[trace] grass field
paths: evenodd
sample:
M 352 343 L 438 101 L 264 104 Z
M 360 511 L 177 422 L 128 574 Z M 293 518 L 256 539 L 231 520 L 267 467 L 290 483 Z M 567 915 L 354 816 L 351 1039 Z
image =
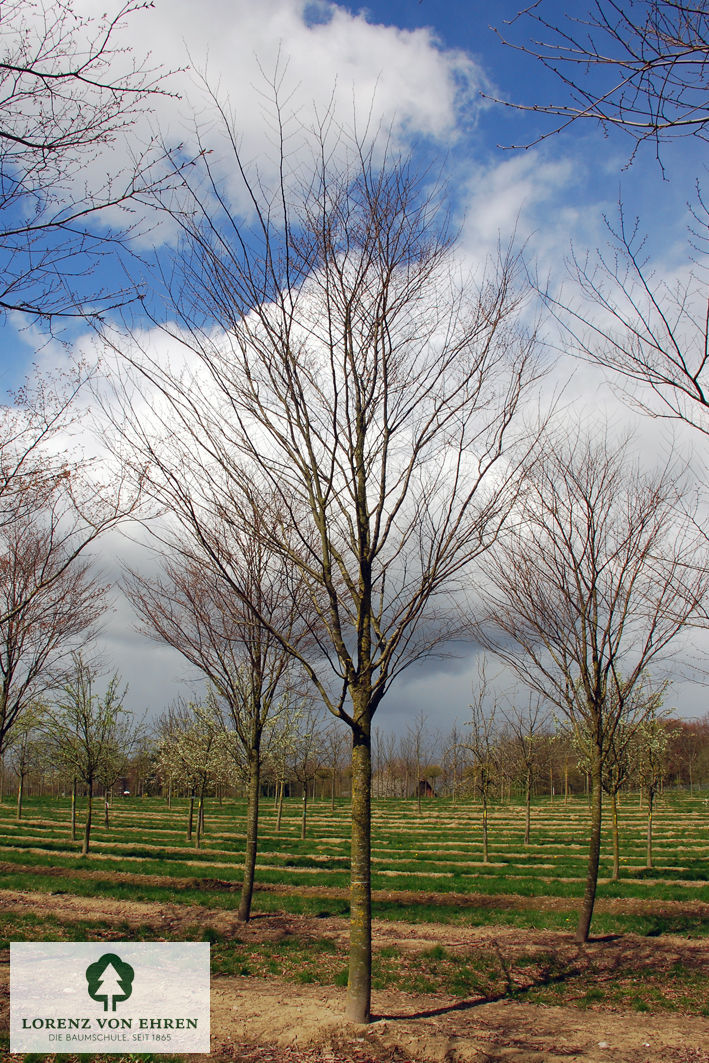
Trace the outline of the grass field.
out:
M 374 916 L 393 928 L 392 934 L 375 935 L 374 988 L 535 1002 L 709 1015 L 708 971 L 657 944 L 646 950 L 641 971 L 637 955 L 614 959 L 613 976 L 590 979 L 577 958 L 549 946 L 540 937 L 528 944 L 522 931 L 559 932 L 573 929 L 584 882 L 588 810 L 585 800 L 540 800 L 534 807 L 531 844 L 523 846 L 524 810 L 516 805 L 498 807 L 490 815 L 490 859 L 483 864 L 479 808 L 468 802 L 426 801 L 419 816 L 414 801 L 375 802 L 373 816 Z M 29 799 L 20 823 L 10 802 L 0 805 L 1 888 L 47 895 L 47 906 L 31 912 L 4 905 L 0 910 L 0 939 L 5 950 L 11 940 L 210 939 L 214 974 L 254 975 L 305 984 L 338 986 L 346 981 L 346 935 L 287 932 L 270 940 L 219 929 L 194 916 L 175 927 L 65 916 L 52 910 L 51 897 L 97 898 L 191 906 L 227 913 L 238 906 L 244 841 L 244 803 L 209 803 L 201 850 L 185 843 L 186 804 L 155 799 L 115 799 L 108 831 L 97 815 L 91 854 L 83 859 L 69 835 L 69 801 Z M 655 815 L 654 869 L 645 869 L 645 814 L 633 796 L 621 808 L 621 880 L 611 882 L 611 838 L 605 838 L 593 935 L 639 935 L 648 941 L 679 935 L 689 942 L 709 934 L 709 806 L 704 795 L 667 795 Z M 310 802 L 307 839 L 300 840 L 300 801 L 287 802 L 281 831 L 277 834 L 272 801 L 263 800 L 254 910 L 259 913 L 302 914 L 322 922 L 347 914 L 349 803 Z M 503 963 L 498 945 L 469 947 L 430 943 L 422 950 L 401 947 L 394 928 L 404 923 L 426 926 L 520 928 L 519 940 Z

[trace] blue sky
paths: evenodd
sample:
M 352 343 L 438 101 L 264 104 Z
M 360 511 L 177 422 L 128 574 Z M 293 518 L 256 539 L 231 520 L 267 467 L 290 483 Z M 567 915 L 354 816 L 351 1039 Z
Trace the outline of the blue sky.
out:
M 150 46 L 152 62 L 177 71 L 168 83 L 182 98 L 157 100 L 155 106 L 101 165 L 118 165 L 140 141 L 160 127 L 169 141 L 182 140 L 191 149 L 195 114 L 205 117 L 206 101 L 194 72 L 203 70 L 210 84 L 232 104 L 247 154 L 262 160 L 270 150 L 259 99 L 258 72 L 285 58 L 289 88 L 298 106 L 323 105 L 338 82 L 338 108 L 366 107 L 374 99 L 379 120 L 396 125 L 402 145 L 428 159 L 442 159 L 461 224 L 461 242 L 466 254 L 483 256 L 515 228 L 527 243 L 527 257 L 543 271 L 560 276 L 572 243 L 581 252 L 603 243 L 603 214 L 613 216 L 619 197 L 648 233 L 648 249 L 660 269 L 670 271 L 685 265 L 688 210 L 703 163 L 700 148 L 685 140 L 666 150 L 664 176 L 649 146 L 627 167 L 630 145 L 620 136 L 605 137 L 599 129 L 579 126 L 526 151 L 503 147 L 515 143 L 531 143 L 550 126 L 550 119 L 504 108 L 480 98 L 481 87 L 516 103 L 543 103 L 559 94 L 554 78 L 530 57 L 504 46 L 488 26 L 502 26 L 519 10 L 516 2 L 481 3 L 463 0 L 378 0 L 363 7 L 320 0 L 207 0 L 198 6 L 189 0 L 156 0 L 155 8 L 132 18 L 123 37 L 139 57 Z M 134 707 L 160 710 L 177 694 L 187 674 L 179 659 L 136 635 L 129 607 L 119 596 L 103 637 L 106 659 L 129 680 Z M 464 658 L 442 669 L 435 662 L 413 671 L 390 693 L 380 724 L 395 726 L 434 698 L 447 725 L 466 716 L 472 663 Z M 22 320 L 4 322 L 0 359 L 3 386 L 12 386 L 35 360 L 47 368 L 62 364 L 68 353 L 36 327 L 22 331 Z M 604 414 L 622 424 L 637 424 L 595 370 L 562 361 L 557 370 L 559 384 L 572 377 L 567 393 L 579 417 Z M 115 554 L 135 562 L 140 549 L 132 542 L 114 540 L 98 552 L 105 569 L 113 575 Z M 704 691 L 682 687 L 682 710 L 690 715 L 704 711 Z M 544 0 L 543 10 L 552 17 L 584 11 L 586 5 Z M 158 228 L 143 240 L 142 251 L 158 251 L 171 233 Z M 89 339 L 78 328 L 71 337 L 77 351 L 90 351 Z M 90 16 L 102 12 L 97 0 L 78 0 L 77 7 Z M 529 28 L 518 22 L 508 32 L 522 39 Z

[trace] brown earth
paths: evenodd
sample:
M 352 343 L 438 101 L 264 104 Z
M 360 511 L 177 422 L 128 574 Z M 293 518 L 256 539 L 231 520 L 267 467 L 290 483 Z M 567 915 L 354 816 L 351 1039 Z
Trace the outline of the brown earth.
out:
M 229 1063 L 559 1063 L 566 1060 L 587 1063 L 709 1063 L 709 1019 L 666 1012 L 650 1015 L 627 1011 L 534 1005 L 504 1000 L 490 1001 L 433 995 L 414 995 L 388 990 L 373 994 L 374 1022 L 363 1028 L 343 1021 L 345 989 L 287 983 L 279 980 L 232 976 L 212 979 L 212 1053 L 190 1059 Z M 397 944 L 400 949 L 422 951 L 439 943 L 449 950 L 483 944 L 497 948 L 508 959 L 526 948 L 541 947 L 587 968 L 590 978 L 612 978 L 614 966 L 635 961 L 640 969 L 651 953 L 655 971 L 680 961 L 699 971 L 709 968 L 709 945 L 669 935 L 650 940 L 630 934 L 591 942 L 581 950 L 566 934 L 504 928 L 374 922 L 375 945 Z M 348 930 L 345 919 L 278 914 L 257 917 L 247 926 L 237 925 L 233 912 L 180 905 L 0 890 L 2 910 L 54 915 L 62 919 L 94 919 L 162 928 L 173 936 L 183 929 L 210 926 L 222 933 L 234 932 L 243 941 L 276 941 L 290 933 L 301 937 L 344 939 Z M 9 973 L 7 963 L 0 964 L 0 984 L 6 1029 Z

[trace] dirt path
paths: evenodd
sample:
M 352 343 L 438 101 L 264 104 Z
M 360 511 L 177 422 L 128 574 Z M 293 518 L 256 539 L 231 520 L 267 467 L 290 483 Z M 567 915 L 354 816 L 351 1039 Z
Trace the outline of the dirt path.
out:
M 561 1060 L 588 1063 L 709 1063 L 709 1019 L 665 1012 L 656 1016 L 631 1012 L 540 1006 L 502 1000 L 492 1002 L 384 991 L 374 993 L 375 1022 L 363 1029 L 343 1021 L 344 990 L 247 977 L 215 977 L 212 983 L 212 1054 L 191 1057 L 198 1061 L 262 1063 L 556 1063 Z M 275 941 L 286 935 L 344 940 L 348 931 L 345 919 L 279 914 L 257 917 L 247 926 L 237 924 L 233 912 L 201 907 L 1 890 L 0 905 L 4 911 L 51 913 L 62 919 L 92 919 L 132 925 L 148 924 L 174 935 L 191 928 L 210 926 L 221 933 L 237 935 L 243 941 Z M 490 943 L 507 953 L 539 945 L 588 964 L 589 976 L 612 975 L 613 964 L 635 960 L 639 965 L 650 955 L 664 965 L 681 960 L 698 970 L 709 969 L 709 948 L 705 942 L 668 936 L 653 940 L 632 935 L 592 943 L 582 951 L 566 935 L 548 932 L 522 932 L 515 928 L 374 922 L 375 945 L 397 944 L 399 948 L 422 951 L 438 943 L 449 949 Z M 4 1009 L 8 1008 L 8 964 L 0 965 Z

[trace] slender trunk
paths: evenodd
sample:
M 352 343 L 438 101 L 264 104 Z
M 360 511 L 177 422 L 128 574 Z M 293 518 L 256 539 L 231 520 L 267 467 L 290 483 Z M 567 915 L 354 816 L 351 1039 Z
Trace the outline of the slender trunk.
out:
M 107 830 L 109 827 L 109 798 L 108 791 L 105 791 L 104 796 L 104 826 Z
M 92 821 L 93 782 L 90 778 L 87 788 L 87 803 L 85 827 L 82 849 L 82 855 L 88 855 L 90 846 L 90 840 Z
M 21 820 L 22 816 L 24 789 L 24 773 L 20 771 L 18 780 L 17 803 L 17 820 Z
M 528 769 L 526 777 L 525 803 L 526 807 L 524 845 L 530 845 L 531 825 L 531 791 L 532 787 L 531 772 Z
M 489 860 L 488 843 L 488 819 L 487 796 L 487 789 L 484 785 L 482 795 L 482 803 L 483 807 L 482 814 L 483 857 L 483 862 L 487 864 Z
M 195 795 L 194 790 L 191 790 L 189 796 L 188 820 L 186 836 L 186 839 L 189 843 L 192 839 L 194 816 L 194 805 Z
M 249 767 L 246 821 L 246 840 L 244 862 L 244 870 L 241 897 L 237 917 L 240 922 L 248 922 L 251 912 L 257 852 L 261 762 L 260 751 L 260 734 L 249 752 Z
M 611 795 L 612 826 L 613 848 L 613 872 L 612 877 L 614 881 L 620 880 L 619 842 L 618 809 L 618 798 L 617 791 L 613 789 Z
M 172 780 L 171 777 L 168 781 L 168 788 L 167 803 L 168 809 L 172 809 Z
M 303 802 L 302 809 L 301 832 L 301 839 L 306 839 L 307 815 L 308 791 L 306 782 L 303 788 Z
M 195 846 L 198 850 L 201 846 L 201 841 L 204 825 L 204 797 L 205 787 L 203 784 L 200 789 L 198 804 L 197 822 L 197 826 L 195 842 Z
M 283 810 L 284 796 L 285 778 L 281 777 L 279 786 L 280 786 L 279 792 L 276 827 L 276 831 L 280 833 L 282 817 Z
M 549 786 L 550 802 L 553 803 L 554 797 L 553 771 L 553 767 L 550 766 L 549 771 Z
M 77 816 L 77 780 L 74 776 L 72 787 L 71 806 L 71 838 L 74 843 L 76 840 Z
M 335 810 L 335 794 L 336 772 L 335 767 L 333 767 L 331 775 L 331 811 L 334 812 Z
M 568 763 L 564 763 L 564 804 L 568 806 L 569 787 L 568 782 L 569 772 Z
M 581 944 L 587 942 L 594 908 L 597 885 L 600 856 L 602 816 L 602 779 L 600 751 L 594 750 L 593 763 L 590 782 L 591 816 L 589 854 L 586 883 L 581 911 L 575 937 L 576 942 Z
M 648 789 L 647 814 L 647 835 L 646 858 L 646 867 L 650 870 L 653 866 L 653 855 L 652 851 L 653 833 L 654 788 L 650 785 Z
M 365 1023 L 369 1021 L 371 996 L 371 737 L 370 733 L 371 723 L 370 709 L 368 705 L 354 715 L 356 721 L 353 732 L 352 769 L 352 805 L 349 972 L 346 1016 L 350 1021 Z

